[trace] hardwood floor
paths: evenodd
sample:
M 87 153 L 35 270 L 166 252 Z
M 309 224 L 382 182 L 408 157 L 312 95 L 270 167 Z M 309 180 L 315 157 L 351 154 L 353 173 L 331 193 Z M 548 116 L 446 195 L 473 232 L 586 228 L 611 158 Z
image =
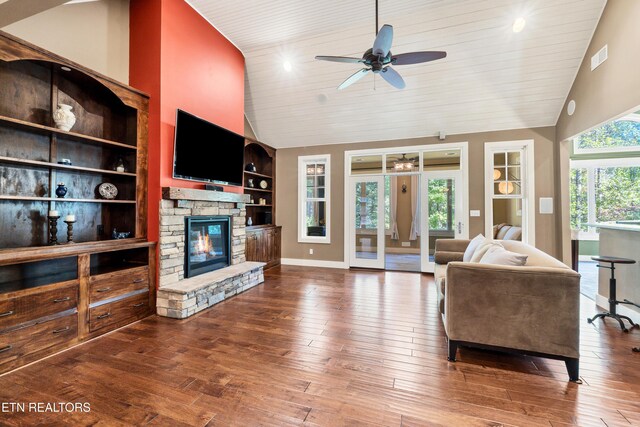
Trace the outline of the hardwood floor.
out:
M 369 425 L 410 426 L 566 426 L 616 426 L 640 424 L 640 356 L 629 349 L 640 343 L 640 329 L 624 335 L 614 323 L 588 325 L 585 318 L 593 312 L 593 302 L 584 297 L 581 330 L 582 353 L 581 366 L 582 385 L 570 384 L 562 361 L 507 355 L 462 348 L 457 363 L 447 363 L 443 327 L 437 311 L 432 276 L 419 274 L 319 269 L 287 266 L 268 270 L 265 283 L 184 321 L 152 317 L 0 378 L 0 402 L 89 402 L 92 409 L 87 413 L 0 413 L 1 425 L 122 425 L 211 426 L 298 425 L 348 426 Z M 496 334 L 506 325 L 496 325 Z

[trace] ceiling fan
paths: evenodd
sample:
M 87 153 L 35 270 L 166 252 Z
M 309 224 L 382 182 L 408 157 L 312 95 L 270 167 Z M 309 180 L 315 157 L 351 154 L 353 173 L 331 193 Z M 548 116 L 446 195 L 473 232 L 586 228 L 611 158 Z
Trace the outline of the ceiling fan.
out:
M 316 56 L 314 59 L 334 62 L 351 63 L 361 63 L 367 66 L 346 79 L 338 88 L 340 90 L 344 89 L 371 72 L 378 74 L 386 81 L 394 87 L 398 89 L 403 89 L 406 85 L 403 79 L 398 72 L 393 69 L 390 65 L 406 65 L 427 62 L 441 59 L 446 57 L 446 52 L 442 51 L 428 51 L 412 52 L 394 55 L 390 51 L 393 39 L 393 26 L 385 24 L 378 30 L 378 0 L 376 0 L 375 8 L 376 14 L 376 37 L 372 48 L 367 50 L 361 58 L 346 57 L 338 56 Z

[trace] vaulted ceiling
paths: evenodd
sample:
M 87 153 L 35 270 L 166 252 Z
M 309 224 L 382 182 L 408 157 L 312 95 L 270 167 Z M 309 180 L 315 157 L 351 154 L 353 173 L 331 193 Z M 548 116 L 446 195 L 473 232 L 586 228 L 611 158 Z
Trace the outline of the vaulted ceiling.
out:
M 375 34 L 375 0 L 334 0 L 312 1 L 288 0 L 188 0 L 190 4 L 238 47 L 246 57 L 246 114 L 259 139 L 278 148 L 434 136 L 441 131 L 451 134 L 555 125 L 606 1 L 598 0 L 379 0 L 380 25 L 386 23 L 394 26 L 393 53 L 427 50 L 446 50 L 448 55 L 446 59 L 430 63 L 395 67 L 407 81 L 405 90 L 394 89 L 378 76 L 369 75 L 341 92 L 336 89 L 341 82 L 362 67 L 357 64 L 328 63 L 314 60 L 315 55 L 361 56 L 372 45 Z M 523 32 L 514 33 L 511 25 L 520 15 L 527 20 Z M 292 65 L 289 73 L 282 66 L 286 60 Z

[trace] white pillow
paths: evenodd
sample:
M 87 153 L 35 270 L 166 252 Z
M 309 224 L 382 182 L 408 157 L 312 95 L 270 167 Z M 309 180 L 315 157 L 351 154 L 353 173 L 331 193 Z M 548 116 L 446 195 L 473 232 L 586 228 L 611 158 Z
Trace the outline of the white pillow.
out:
M 489 240 L 482 244 L 477 248 L 472 257 L 470 261 L 476 263 L 480 261 L 489 249 L 496 247 L 503 248 L 502 244 L 496 241 Z
M 479 246 L 486 241 L 491 241 L 485 238 L 481 233 L 471 240 L 463 255 L 463 262 L 470 262 L 471 259 L 474 253 Z
M 494 264 L 512 266 L 524 266 L 529 256 L 509 251 L 501 247 L 494 246 L 487 250 L 479 262 L 482 264 Z

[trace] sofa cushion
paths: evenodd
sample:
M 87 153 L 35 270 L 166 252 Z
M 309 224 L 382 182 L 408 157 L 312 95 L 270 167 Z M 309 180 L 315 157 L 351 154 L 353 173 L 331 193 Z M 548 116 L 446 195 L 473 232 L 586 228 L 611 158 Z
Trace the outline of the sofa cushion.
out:
M 496 241 L 486 241 L 476 249 L 470 261 L 475 263 L 479 262 L 488 250 L 493 247 L 503 247 L 501 243 Z
M 521 240 L 522 230 L 522 228 L 517 226 L 513 226 L 509 228 L 509 229 L 504 235 L 502 239 L 505 240 Z
M 473 255 L 477 248 L 484 243 L 492 241 L 486 238 L 481 234 L 479 234 L 471 240 L 464 253 L 462 261 L 465 262 L 470 262 Z
M 511 240 L 506 240 L 501 242 L 506 250 L 529 256 L 525 265 L 526 266 L 561 268 L 568 269 L 569 267 L 560 261 L 540 250 L 532 246 L 519 241 Z
M 479 262 L 479 263 L 484 264 L 511 265 L 509 266 L 524 266 L 527 260 L 528 256 L 526 255 L 508 251 L 502 247 L 497 246 L 493 246 L 487 250 L 485 254 Z

